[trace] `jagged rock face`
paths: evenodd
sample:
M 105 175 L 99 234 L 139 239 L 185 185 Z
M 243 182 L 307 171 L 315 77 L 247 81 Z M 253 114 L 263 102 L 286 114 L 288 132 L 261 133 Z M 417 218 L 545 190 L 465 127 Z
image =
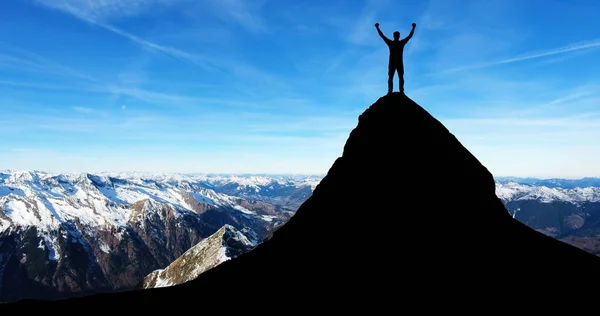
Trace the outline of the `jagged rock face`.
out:
M 166 268 L 154 271 L 147 276 L 140 287 L 145 289 L 171 286 L 184 283 L 194 279 L 202 273 L 218 265 L 223 262 L 234 258 L 252 249 L 256 244 L 251 242 L 240 232 L 230 225 L 225 225 L 214 234 L 195 245 L 178 258 Z
M 102 268 L 103 273 L 110 282 L 113 290 L 130 289 L 136 286 L 144 276 L 155 269 L 166 266 L 190 247 L 206 236 L 217 228 L 210 223 L 203 222 L 197 214 L 179 214 L 169 205 L 144 200 L 132 204 L 132 215 L 127 226 L 114 228 L 108 231 L 94 231 L 86 237 L 90 240 L 89 244 L 95 245 L 94 254 Z
M 206 179 L 196 179 L 197 183 L 190 183 L 188 178 L 179 181 L 135 178 L 127 179 L 87 174 L 68 176 L 62 175 L 52 176 L 31 172 L 4 174 L 0 186 L 0 302 L 27 298 L 48 299 L 63 298 L 92 293 L 133 289 L 152 271 L 166 267 L 190 248 L 228 224 L 242 232 L 255 243 L 260 242 L 276 227 L 287 220 L 294 211 L 278 205 L 221 194 L 202 185 Z
M 111 285 L 111 289 L 117 290 L 133 288 L 146 271 L 151 271 L 155 268 L 160 266 L 157 258 L 153 256 L 152 248 L 155 252 L 160 249 L 153 248 L 144 241 L 136 231 L 130 228 L 120 228 L 109 231 L 102 231 L 97 233 L 90 243 L 95 245 L 99 244 L 103 244 L 110 250 L 106 251 L 97 247 L 93 250 L 99 264 L 102 268 L 103 273 Z
M 147 201 L 134 203 L 132 214 L 140 217 L 132 217 L 128 226 L 105 229 L 95 229 L 87 227 L 77 220 L 64 223 L 57 230 L 49 233 L 57 236 L 55 244 L 48 248 L 46 238 L 39 236 L 36 227 L 28 227 L 26 232 L 15 231 L 9 235 L 0 237 L 3 245 L 7 245 L 4 254 L 12 260 L 3 261 L 2 299 L 9 301 L 28 297 L 50 299 L 113 290 L 132 289 L 151 271 L 166 266 L 192 246 L 219 228 L 214 224 L 203 222 L 198 214 L 178 215 L 171 206 Z
M 183 195 L 184 200 L 187 204 L 191 206 L 191 207 L 196 213 L 201 214 L 205 213 L 207 211 L 213 207 L 210 204 L 201 202 L 195 199 L 193 195 L 187 192 L 186 191 Z
M 110 283 L 105 279 L 100 267 L 90 252 L 89 245 L 79 240 L 64 229 L 59 228 L 57 242 L 62 252 L 60 261 L 54 260 L 55 254 L 45 244 L 44 238 L 40 238 L 35 227 L 31 227 L 23 231 L 13 231 L 1 237 L 2 241 L 0 250 L 3 254 L 2 270 L 2 288 L 1 297 L 8 302 L 25 297 L 38 298 L 42 297 L 50 299 L 91 293 L 110 289 Z

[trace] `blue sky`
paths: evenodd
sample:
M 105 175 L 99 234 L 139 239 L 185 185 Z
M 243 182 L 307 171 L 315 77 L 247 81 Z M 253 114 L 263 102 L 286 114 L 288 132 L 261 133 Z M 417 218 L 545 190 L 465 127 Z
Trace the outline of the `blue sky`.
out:
M 375 21 L 390 38 L 396 29 L 405 37 L 414 21 L 418 26 L 405 51 L 406 93 L 442 122 L 495 176 L 573 177 L 600 176 L 600 145 L 600 62 L 600 3 L 594 0 L 489 0 L 373 1 L 193 0 L 3 0 L 0 6 L 0 134 L 0 169 L 33 169 L 56 172 L 139 171 L 245 173 L 325 173 L 341 153 L 349 133 L 356 125 L 358 115 L 386 92 L 387 48 L 374 30 Z

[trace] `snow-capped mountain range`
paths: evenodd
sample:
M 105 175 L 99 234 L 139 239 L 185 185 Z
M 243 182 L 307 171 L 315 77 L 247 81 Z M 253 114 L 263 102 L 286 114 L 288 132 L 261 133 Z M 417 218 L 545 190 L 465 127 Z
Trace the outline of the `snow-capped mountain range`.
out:
M 296 209 L 311 194 L 319 179 L 312 176 L 278 176 L 270 178 L 262 176 L 186 175 L 162 174 L 88 174 L 53 174 L 35 171 L 0 171 L 0 301 L 16 300 L 24 297 L 55 298 L 95 292 L 127 289 L 137 285 L 149 272 L 166 267 L 191 247 L 216 232 L 225 225 L 232 226 L 254 243 L 259 243 L 273 230 L 292 216 Z
M 586 177 L 578 179 L 569 179 L 553 178 L 543 179 L 527 177 L 495 177 L 495 181 L 500 183 L 513 182 L 520 184 L 536 186 L 544 186 L 550 188 L 564 188 L 562 189 L 593 187 L 600 187 L 600 178 L 592 177 Z
M 520 184 L 516 182 L 509 181 L 505 182 L 496 182 L 496 195 L 504 202 L 519 200 L 533 200 L 545 203 L 555 202 L 557 201 L 573 203 L 594 202 L 600 202 L 600 187 L 579 187 L 567 188 L 540 186 L 528 184 Z
M 165 182 L 200 182 L 209 183 L 213 185 L 221 185 L 236 184 L 242 187 L 249 187 L 257 191 L 264 189 L 266 187 L 274 185 L 288 185 L 292 184 L 298 186 L 307 185 L 314 189 L 322 179 L 323 175 L 267 175 L 245 174 L 185 174 L 163 173 L 135 172 L 107 172 L 98 174 L 101 175 L 126 179 L 148 179 Z
M 195 211 L 196 206 L 192 204 L 196 201 L 215 206 L 229 206 L 243 213 L 257 215 L 235 202 L 234 196 L 248 196 L 251 191 L 253 197 L 271 196 L 275 188 L 299 189 L 308 189 L 312 191 L 319 181 L 314 178 L 270 178 L 254 176 L 249 177 L 229 176 L 195 176 L 152 174 L 146 174 L 142 177 L 130 174 L 54 174 L 26 171 L 16 171 L 9 173 L 0 173 L 0 206 L 4 211 L 0 219 L 0 232 L 15 226 L 34 226 L 43 231 L 55 229 L 61 222 L 77 219 L 92 227 L 103 226 L 111 226 L 116 227 L 125 225 L 130 218 L 132 211 L 128 206 L 142 200 L 149 199 L 172 206 L 176 211 Z M 269 215 L 262 215 L 263 220 L 270 221 Z M 231 195 L 224 194 L 217 191 L 228 191 Z

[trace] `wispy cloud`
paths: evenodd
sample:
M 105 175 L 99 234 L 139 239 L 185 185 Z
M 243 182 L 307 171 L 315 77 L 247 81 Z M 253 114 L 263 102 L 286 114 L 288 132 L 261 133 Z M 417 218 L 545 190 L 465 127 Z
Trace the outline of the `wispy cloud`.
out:
M 158 9 L 167 7 L 187 0 L 33 0 L 39 4 L 60 9 L 69 8 L 74 11 L 78 12 L 92 19 L 103 21 L 117 20 L 122 18 L 126 18 L 151 13 Z
M 200 2 L 202 9 L 206 10 L 207 9 L 226 22 L 233 21 L 241 26 L 246 30 L 252 33 L 262 33 L 268 30 L 265 22 L 261 15 L 261 11 L 266 1 L 264 0 L 249 1 L 241 0 L 220 0 L 218 1 L 206 0 Z
M 585 97 L 588 97 L 594 95 L 600 95 L 600 85 L 586 84 L 587 85 L 580 86 L 575 89 L 568 94 L 564 94 L 560 97 L 549 102 L 545 105 L 550 105 L 565 104 L 580 100 Z
M 355 21 L 353 28 L 348 32 L 342 33 L 347 35 L 346 39 L 351 43 L 356 45 L 360 45 L 369 44 L 373 43 L 374 38 L 373 34 L 374 30 L 373 26 L 376 21 L 376 17 L 379 10 L 381 9 L 382 1 L 376 1 L 370 0 L 366 2 L 366 3 L 361 13 Z
M 253 107 L 253 103 L 249 102 L 237 101 L 232 98 L 229 99 L 191 96 L 180 93 L 168 93 L 160 91 L 140 88 L 138 84 L 140 82 L 139 71 L 125 72 L 126 78 L 120 77 L 120 82 L 110 82 L 102 80 L 73 68 L 49 59 L 40 55 L 15 46 L 0 42 L 1 48 L 19 55 L 5 54 L 0 54 L 0 68 L 14 68 L 21 72 L 25 71 L 52 75 L 52 81 L 47 82 L 7 80 L 0 80 L 0 85 L 27 88 L 50 90 L 63 90 L 83 92 L 87 92 L 129 97 L 152 104 L 161 105 L 167 107 L 184 107 L 203 104 L 212 105 L 217 104 L 230 107 Z M 282 83 L 272 76 L 261 75 L 260 71 L 250 66 L 246 67 L 241 66 L 236 68 L 236 74 L 240 76 L 255 76 L 258 81 L 262 80 L 261 84 L 270 84 L 281 87 Z M 50 83 L 58 80 L 54 76 L 59 76 L 66 80 L 59 80 L 60 83 Z
M 47 90 L 58 90 L 77 91 L 81 91 L 81 87 L 75 86 L 68 84 L 56 84 L 40 82 L 30 82 L 20 81 L 0 80 L 0 86 L 8 86 L 26 88 L 38 89 Z
M 157 124 L 170 121 L 158 116 L 149 116 L 142 112 L 127 114 L 115 114 L 101 109 L 84 106 L 76 106 L 65 110 L 55 109 L 50 109 L 43 111 L 39 109 L 33 113 L 20 113 L 8 118 L 0 118 L 0 132 L 5 133 L 17 132 L 23 134 L 31 134 L 36 135 L 47 132 L 55 137 L 54 141 L 62 139 L 73 140 L 81 140 L 81 133 L 91 134 L 96 133 L 96 138 L 88 140 L 94 142 L 102 139 L 117 140 L 125 136 L 123 132 L 130 132 L 134 131 L 141 132 L 154 129 Z
M 597 39 L 589 41 L 576 43 L 561 47 L 539 52 L 533 52 L 518 56 L 501 60 L 491 62 L 472 65 L 454 68 L 442 71 L 436 74 L 445 74 L 480 68 L 485 68 L 505 64 L 518 62 L 527 60 L 534 59 L 577 51 L 600 47 L 600 40 Z
M 90 81 L 94 81 L 91 77 L 81 73 L 71 68 L 51 60 L 41 55 L 24 49 L 5 42 L 0 42 L 0 46 L 6 53 L 0 53 L 0 67 L 9 67 L 16 68 L 20 70 L 26 70 L 28 69 L 40 72 L 51 73 L 55 75 L 73 77 Z
M 224 71 L 237 76 L 250 79 L 244 83 L 245 87 L 257 85 L 262 86 L 269 85 L 278 90 L 290 89 L 289 85 L 281 78 L 257 68 L 242 60 L 216 55 L 204 55 L 169 46 L 156 43 L 142 38 L 108 23 L 95 19 L 91 11 L 86 9 L 90 6 L 73 6 L 67 1 L 55 1 L 44 0 L 38 3 L 49 8 L 61 11 L 83 21 L 102 28 L 127 39 L 139 45 L 143 48 L 162 53 L 180 60 L 194 64 L 210 71 Z M 225 1 L 211 1 L 205 4 L 218 9 L 219 14 L 227 14 L 226 18 L 232 18 L 247 27 L 254 31 L 263 29 L 263 22 L 258 17 L 258 13 L 264 2 L 258 1 L 252 3 L 236 0 L 229 0 Z M 134 7 L 142 6 L 149 3 L 148 1 L 139 1 Z M 245 89 L 237 85 L 235 89 Z
M 572 51 L 567 54 L 559 54 L 538 59 L 534 64 L 537 66 L 544 66 L 554 64 L 567 62 L 571 60 L 577 59 L 585 56 L 583 55 L 592 54 L 596 50 L 600 49 L 600 47 L 594 47 L 596 48 L 583 49 L 576 51 Z
M 321 18 L 325 21 L 327 26 L 333 26 L 337 36 L 351 46 L 371 46 L 375 45 L 380 39 L 373 25 L 377 22 L 385 24 L 385 21 L 380 20 L 380 16 L 390 7 L 391 2 L 388 0 L 363 0 L 365 1 L 354 2 L 345 7 L 331 6 L 322 10 L 326 10 Z M 395 22 L 392 26 L 396 25 Z
M 40 72 L 46 74 L 56 75 L 71 79 L 71 81 L 62 84 L 42 82 L 0 80 L 1 85 L 39 89 L 58 90 L 65 90 L 124 95 L 145 101 L 157 103 L 165 103 L 174 104 L 188 103 L 193 99 L 184 97 L 180 95 L 173 95 L 164 93 L 149 91 L 142 89 L 105 83 L 91 76 L 46 58 L 23 49 L 11 46 L 11 49 L 20 53 L 23 57 L 8 55 L 0 55 L 0 62 L 2 57 L 6 60 L 19 61 L 19 71 L 25 71 Z M 0 64 L 0 68 L 6 65 Z
M 212 64 L 207 57 L 187 52 L 183 50 L 158 44 L 141 38 L 128 32 L 122 30 L 110 24 L 95 19 L 93 14 L 94 10 L 90 10 L 88 5 L 73 6 L 69 1 L 45 1 L 38 1 L 43 6 L 69 14 L 74 17 L 91 24 L 100 27 L 130 40 L 140 45 L 145 48 L 166 54 L 179 59 L 193 63 L 199 66 L 207 68 L 212 66 Z M 147 4 L 151 1 L 140 1 L 133 7 L 143 7 L 143 5 Z M 77 1 L 77 3 L 86 3 L 89 1 Z M 107 7 L 111 7 L 109 4 Z
M 227 104 L 231 106 L 235 106 L 236 102 L 218 99 L 194 97 L 177 94 L 172 94 L 137 88 L 131 88 L 124 86 L 118 86 L 109 84 L 83 85 L 76 83 L 66 83 L 62 85 L 33 82 L 5 81 L 0 81 L 0 85 L 47 90 L 62 90 L 80 92 L 88 92 L 131 97 L 135 99 L 153 104 L 162 105 L 168 107 L 183 107 L 196 104 L 209 103 Z M 78 111 L 83 113 L 79 107 Z
M 599 110 L 596 106 L 600 97 L 600 85 L 587 84 L 582 86 L 578 86 L 570 90 L 565 88 L 553 93 L 555 97 L 551 99 L 545 99 L 538 103 L 530 104 L 522 103 L 525 105 L 507 112 L 515 116 L 524 117 L 537 117 L 541 118 L 550 116 L 561 117 L 567 113 L 593 111 L 600 114 Z M 496 110 L 497 115 L 501 115 L 501 107 Z

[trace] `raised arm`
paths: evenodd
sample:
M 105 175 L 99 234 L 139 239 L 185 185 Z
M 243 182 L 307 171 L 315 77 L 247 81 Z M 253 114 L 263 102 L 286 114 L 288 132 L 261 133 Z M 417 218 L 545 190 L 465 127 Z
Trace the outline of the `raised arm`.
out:
M 414 32 L 416 25 L 415 23 L 412 23 L 412 28 L 409 34 L 406 38 L 403 39 L 404 42 L 408 42 L 412 37 L 414 34 Z
M 386 43 L 386 44 L 390 44 L 388 43 L 391 42 L 391 40 L 386 37 L 379 28 L 379 23 L 376 23 L 375 26 L 377 30 L 377 31 L 380 36 Z

